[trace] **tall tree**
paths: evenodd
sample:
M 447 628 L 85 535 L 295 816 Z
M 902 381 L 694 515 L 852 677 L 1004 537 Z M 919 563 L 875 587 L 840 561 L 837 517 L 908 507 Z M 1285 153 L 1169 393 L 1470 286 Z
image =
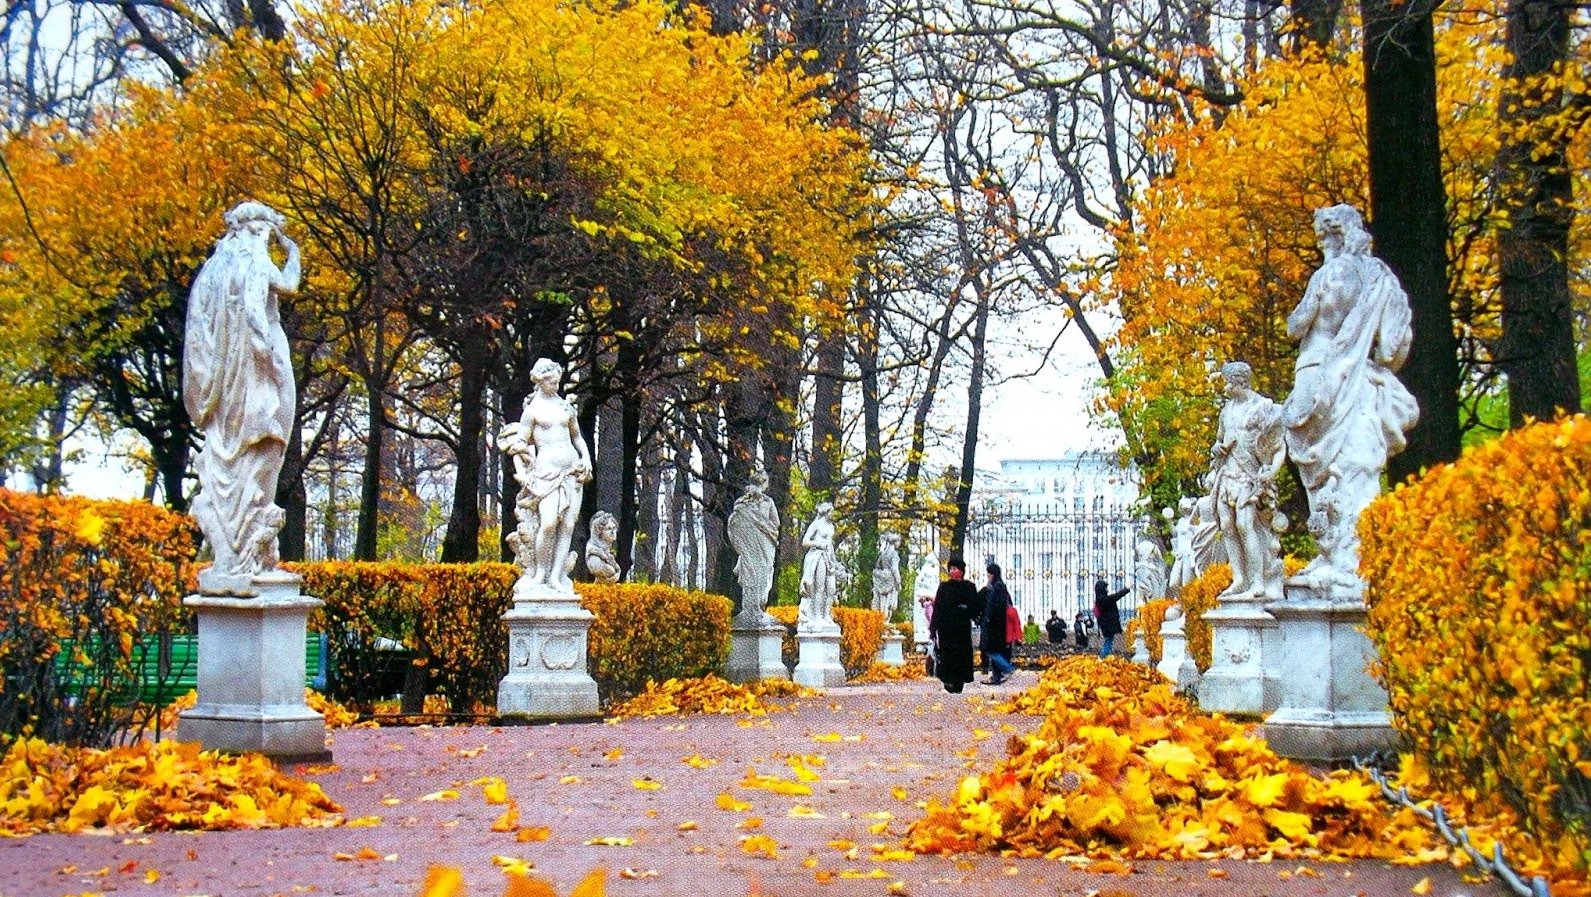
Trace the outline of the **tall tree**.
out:
M 1446 196 L 1443 185 L 1441 144 L 1436 101 L 1436 62 L 1432 13 L 1438 0 L 1361 0 L 1364 40 L 1363 57 L 1371 207 L 1369 216 L 1377 255 L 1389 265 L 1409 294 L 1414 337 L 1408 359 L 1399 376 L 1419 404 L 1420 414 L 1404 452 L 1390 460 L 1387 473 L 1395 483 L 1431 465 L 1456 458 L 1460 450 L 1458 357 L 1448 280 Z

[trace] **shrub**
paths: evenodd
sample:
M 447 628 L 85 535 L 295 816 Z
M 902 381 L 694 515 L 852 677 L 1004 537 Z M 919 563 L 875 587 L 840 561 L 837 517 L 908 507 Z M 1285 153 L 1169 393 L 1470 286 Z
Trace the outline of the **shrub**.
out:
M 848 679 L 857 677 L 869 668 L 882 648 L 885 619 L 881 612 L 869 609 L 838 607 L 832 612 L 841 629 L 841 663 Z
M 1232 584 L 1231 567 L 1225 563 L 1217 563 L 1210 566 L 1197 578 L 1182 588 L 1178 598 L 1184 612 L 1185 623 L 1184 628 L 1187 650 L 1201 673 L 1207 671 L 1213 662 L 1212 634 L 1210 625 L 1204 621 L 1204 614 L 1216 607 L 1217 596 Z
M 1161 630 L 1167 613 L 1176 603 L 1175 599 L 1161 598 L 1149 602 L 1141 608 L 1133 623 L 1141 625 L 1151 662 L 1158 665 L 1163 655 L 1163 645 Z M 1130 641 L 1128 647 L 1133 647 Z
M 131 739 L 157 715 L 135 706 L 141 675 L 159 676 L 160 663 L 148 663 L 144 652 L 157 650 L 158 636 L 192 630 L 192 615 L 181 602 L 194 580 L 195 532 L 190 519 L 146 503 L 35 496 L 0 490 L 0 634 L 0 740 L 27 733 L 50 742 L 83 747 L 107 747 L 120 738 Z
M 497 686 L 507 671 L 507 630 L 501 616 L 512 606 L 512 587 L 520 572 L 504 563 L 426 564 L 330 562 L 292 565 L 305 579 L 305 592 L 327 602 L 311 619 L 326 632 L 333 647 L 335 676 L 330 692 L 339 699 L 366 703 L 376 697 L 364 690 L 378 661 L 377 637 L 396 639 L 412 650 L 432 689 L 445 694 L 453 713 L 472 712 L 478 705 L 495 706 Z M 722 597 L 650 584 L 575 584 L 583 606 L 596 616 L 588 633 L 588 667 L 605 705 L 637 695 L 650 680 L 701 676 L 719 669 L 727 659 L 730 603 Z
M 1426 765 L 1435 784 L 1451 793 L 1475 793 L 1479 810 L 1502 800 L 1538 839 L 1543 853 L 1584 872 L 1591 869 L 1591 548 L 1591 418 L 1576 416 L 1524 428 L 1466 451 L 1456 463 L 1441 466 L 1375 501 L 1361 517 L 1361 572 L 1367 582 L 1368 630 L 1380 650 L 1376 670 L 1388 689 L 1396 725 Z

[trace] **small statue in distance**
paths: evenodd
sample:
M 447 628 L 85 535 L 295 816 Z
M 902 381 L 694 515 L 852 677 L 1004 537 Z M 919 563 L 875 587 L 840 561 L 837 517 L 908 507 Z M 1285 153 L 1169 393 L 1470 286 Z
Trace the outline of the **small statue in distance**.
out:
M 801 545 L 805 550 L 800 588 L 798 620 L 802 627 L 810 629 L 832 629 L 838 626 L 832 619 L 832 612 L 838 595 L 840 576 L 838 560 L 834 549 L 835 527 L 831 518 L 833 504 L 825 500 L 816 507 L 814 517 L 804 532 Z
M 587 541 L 585 551 L 586 566 L 594 582 L 612 584 L 620 581 L 620 570 L 614 553 L 619 526 L 614 515 L 606 511 L 597 511 L 590 521 L 590 535 Z
M 736 501 L 727 521 L 727 538 L 737 555 L 734 571 L 741 588 L 742 604 L 736 616 L 743 622 L 767 623 L 769 619 L 765 611 L 773 585 L 776 565 L 776 550 L 780 524 L 778 510 L 772 498 L 766 494 L 768 475 L 760 463 L 752 469 L 745 491 Z
M 896 533 L 888 532 L 881 535 L 878 553 L 873 574 L 873 609 L 883 614 L 886 624 L 893 614 L 899 599 L 901 584 L 899 546 L 902 538 Z
M 1219 596 L 1222 601 L 1279 600 L 1283 597 L 1273 573 L 1280 566 L 1273 527 L 1277 503 L 1276 476 L 1287 457 L 1282 439 L 1280 407 L 1251 388 L 1252 370 L 1245 362 L 1231 362 L 1222 367 L 1228 400 L 1221 410 L 1217 437 L 1206 482 L 1232 569 L 1233 583 Z
M 189 300 L 184 334 L 183 395 L 185 409 L 205 440 L 194 464 L 200 488 L 190 508 L 214 556 L 214 563 L 198 575 L 201 592 L 254 595 L 253 579 L 278 572 L 277 536 L 285 521 L 285 512 L 275 504 L 277 485 L 296 414 L 296 390 L 289 343 L 281 324 L 278 295 L 296 292 L 300 279 L 300 250 L 283 232 L 284 216 L 260 203 L 246 200 L 225 214 L 228 230 L 194 279 Z M 273 237 L 286 255 L 279 270 L 269 254 Z

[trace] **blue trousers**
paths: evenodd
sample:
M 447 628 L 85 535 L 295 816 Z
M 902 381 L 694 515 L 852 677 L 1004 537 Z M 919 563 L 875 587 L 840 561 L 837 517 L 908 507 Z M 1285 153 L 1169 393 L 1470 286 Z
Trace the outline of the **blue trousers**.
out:
M 1102 637 L 1102 644 L 1099 656 L 1102 659 L 1109 657 L 1113 652 L 1115 636 L 1113 633 L 1112 635 L 1106 635 Z

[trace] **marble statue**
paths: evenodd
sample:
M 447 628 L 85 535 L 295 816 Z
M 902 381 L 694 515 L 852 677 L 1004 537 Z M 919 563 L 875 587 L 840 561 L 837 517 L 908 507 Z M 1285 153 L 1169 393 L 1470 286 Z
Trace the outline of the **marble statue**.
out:
M 1141 603 L 1164 597 L 1167 592 L 1167 573 L 1161 547 L 1152 539 L 1145 535 L 1135 545 L 1135 563 L 1134 572 L 1135 584 Z
M 596 583 L 617 583 L 620 578 L 620 570 L 615 555 L 615 544 L 618 533 L 618 523 L 614 515 L 606 511 L 597 511 L 592 517 L 590 525 L 590 535 L 586 543 L 585 554 L 587 569 Z
M 894 612 L 899 596 L 901 585 L 899 546 L 902 538 L 896 533 L 886 532 L 881 537 L 873 575 L 873 609 L 883 613 L 886 624 Z
M 803 534 L 801 545 L 805 549 L 800 587 L 799 621 L 803 627 L 819 629 L 831 628 L 837 625 L 832 620 L 832 611 L 838 595 L 840 574 L 839 565 L 834 546 L 835 528 L 831 518 L 833 507 L 831 502 L 822 502 L 816 507 L 814 516 Z
M 525 401 L 521 418 L 504 426 L 499 434 L 499 446 L 513 460 L 515 480 L 521 485 L 516 502 L 517 529 L 507 538 L 523 572 L 521 582 L 561 593 L 572 593 L 571 573 L 575 557 L 570 549 L 584 487 L 591 475 L 589 450 L 579 427 L 575 405 L 558 394 L 563 369 L 554 361 L 542 357 L 532 368 L 533 391 Z
M 1299 342 L 1293 390 L 1282 410 L 1287 450 L 1298 470 L 1310 502 L 1309 529 L 1317 535 L 1320 553 L 1294 580 L 1329 592 L 1362 595 L 1362 584 L 1357 575 L 1358 551 L 1357 523 L 1361 512 L 1380 491 L 1380 478 L 1388 458 L 1405 448 L 1405 435 L 1418 419 L 1418 404 L 1394 374 L 1406 360 L 1412 338 L 1411 312 L 1407 296 L 1389 267 L 1371 255 L 1372 241 L 1357 210 L 1345 204 L 1317 210 L 1313 224 L 1326 260 L 1311 278 L 1302 299 L 1287 320 L 1289 336 Z
M 1217 436 L 1206 484 L 1232 569 L 1233 582 L 1219 598 L 1223 601 L 1281 600 L 1281 591 L 1269 592 L 1267 586 L 1281 561 L 1275 557 L 1273 525 L 1277 498 L 1275 478 L 1285 460 L 1280 406 L 1251 388 L 1252 372 L 1248 364 L 1234 361 L 1222 367 L 1227 400 L 1220 413 Z
M 1217 520 L 1213 497 L 1206 495 L 1195 501 L 1191 521 L 1193 528 L 1193 538 L 1194 576 L 1200 575 L 1211 566 L 1215 564 L 1228 562 L 1228 553 Z
M 283 232 L 284 217 L 261 203 L 246 200 L 224 215 L 228 230 L 196 276 L 190 293 L 184 336 L 183 397 L 186 410 L 205 440 L 195 462 L 199 491 L 190 508 L 214 556 L 214 565 L 200 573 L 201 592 L 253 594 L 248 584 L 257 576 L 278 570 L 277 538 L 286 514 L 275 502 L 276 489 L 296 411 L 296 390 L 288 339 L 281 325 L 278 295 L 295 293 L 300 283 L 300 250 Z M 285 256 L 281 269 L 271 259 L 270 246 L 273 237 Z
M 1198 572 L 1195 566 L 1194 543 L 1194 517 L 1195 499 L 1186 496 L 1181 498 L 1175 511 L 1171 508 L 1164 509 L 1163 514 L 1172 527 L 1172 541 L 1173 563 L 1168 576 L 1168 593 L 1176 595 L 1197 577 Z
M 927 646 L 930 641 L 929 625 L 933 604 L 940 584 L 939 565 L 934 555 L 930 554 L 923 558 L 915 578 L 914 589 L 913 614 L 914 642 L 919 646 Z
M 761 621 L 766 615 L 765 611 L 774 581 L 780 518 L 773 499 L 765 493 L 769 477 L 760 463 L 752 470 L 746 490 L 735 503 L 727 522 L 727 538 L 738 555 L 734 570 L 741 588 L 742 600 L 739 615 L 744 619 Z

